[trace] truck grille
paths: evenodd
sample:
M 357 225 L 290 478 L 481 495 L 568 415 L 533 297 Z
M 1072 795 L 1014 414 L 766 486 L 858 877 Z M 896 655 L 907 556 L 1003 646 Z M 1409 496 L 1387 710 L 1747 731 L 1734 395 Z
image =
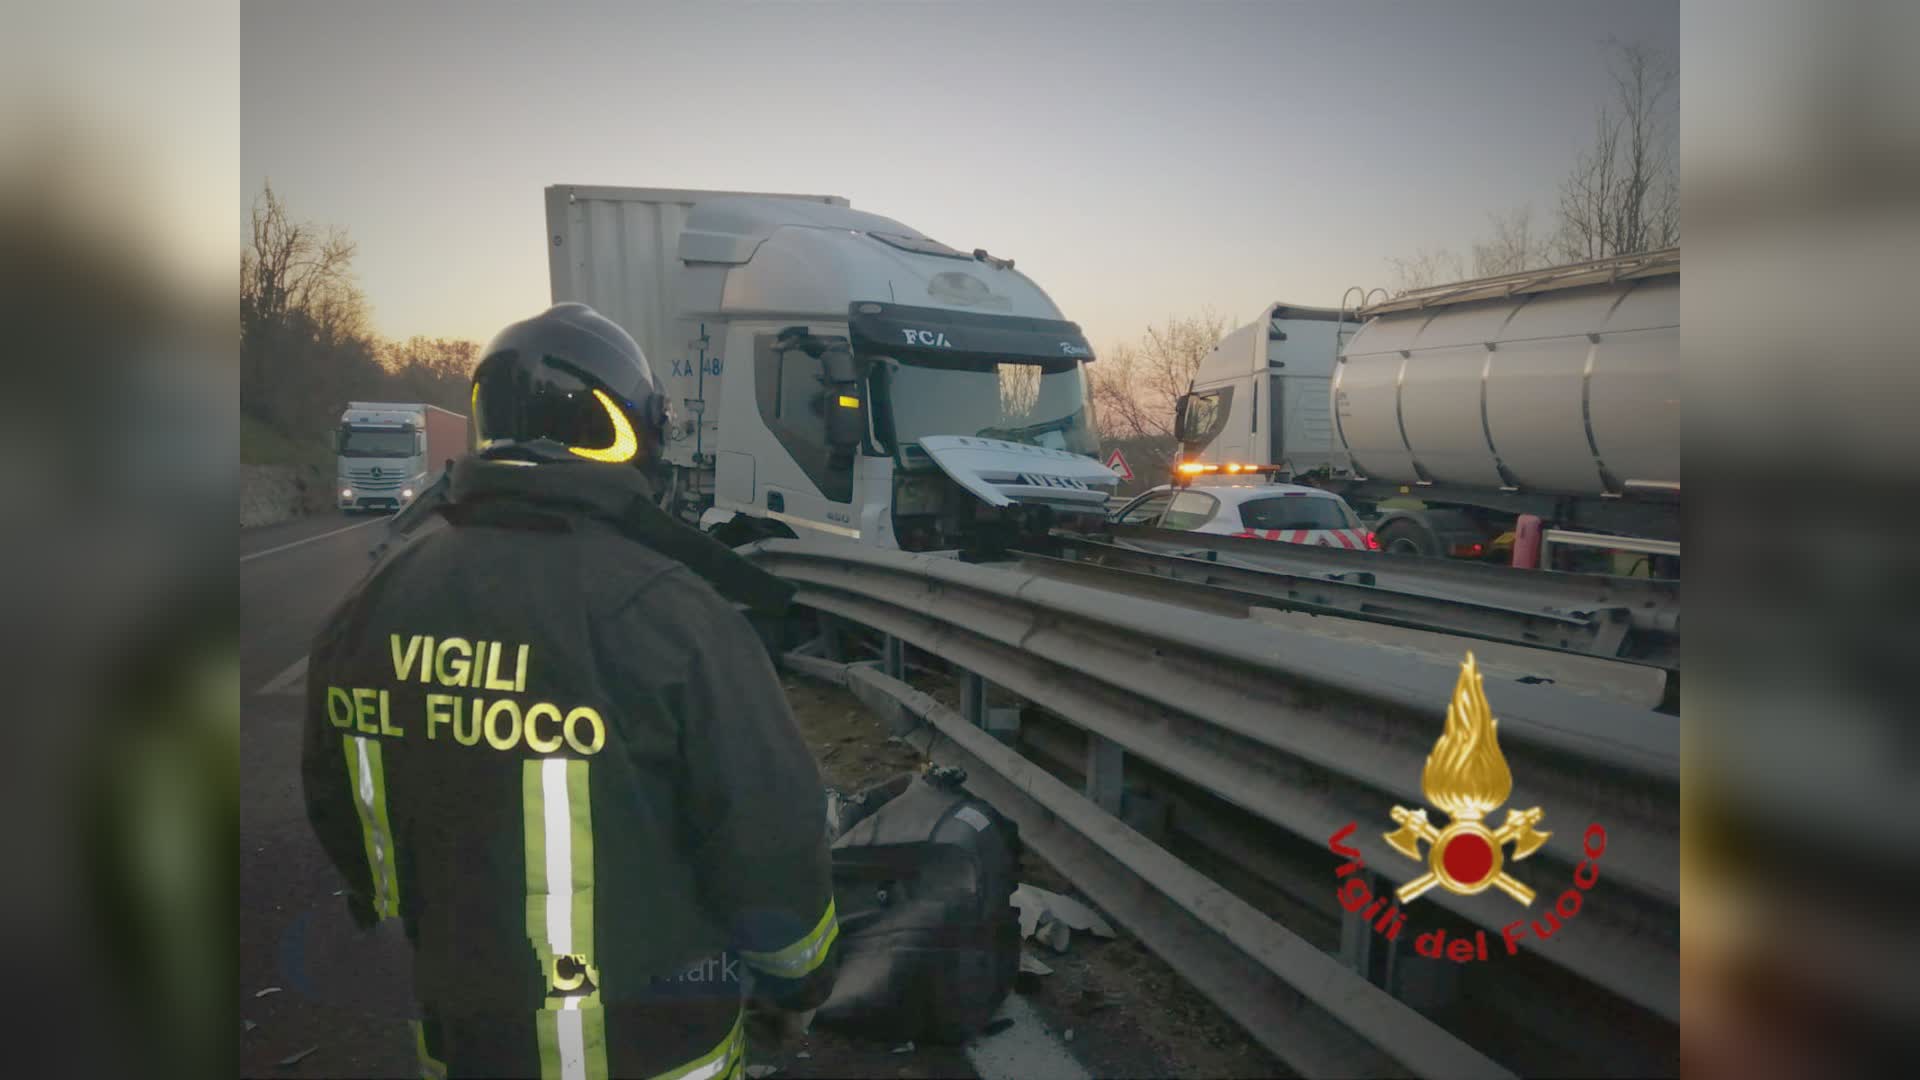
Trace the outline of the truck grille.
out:
M 403 485 L 403 478 L 390 470 L 383 470 L 383 476 L 375 478 L 368 469 L 350 469 L 347 476 L 348 486 L 357 491 L 374 492 L 397 492 Z

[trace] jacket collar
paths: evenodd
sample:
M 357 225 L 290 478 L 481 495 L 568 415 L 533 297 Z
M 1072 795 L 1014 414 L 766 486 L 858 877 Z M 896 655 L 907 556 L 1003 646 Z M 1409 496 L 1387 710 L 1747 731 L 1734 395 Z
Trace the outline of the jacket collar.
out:
M 583 514 L 617 524 L 628 516 L 635 501 L 652 506 L 654 493 L 644 475 L 632 466 L 583 461 L 532 464 L 514 461 L 470 457 L 455 463 L 448 499 L 453 506 L 476 510 L 489 503 L 510 503 L 523 512 L 545 510 L 562 514 Z
M 632 466 L 590 462 L 552 461 L 536 464 L 471 457 L 455 463 L 446 504 L 440 510 L 451 524 L 489 524 L 540 531 L 572 530 L 574 519 L 582 516 L 606 523 L 628 538 L 688 567 L 728 599 L 768 613 L 784 612 L 794 591 L 793 586 L 761 569 L 712 537 L 679 521 L 656 505 L 653 488 L 642 473 Z

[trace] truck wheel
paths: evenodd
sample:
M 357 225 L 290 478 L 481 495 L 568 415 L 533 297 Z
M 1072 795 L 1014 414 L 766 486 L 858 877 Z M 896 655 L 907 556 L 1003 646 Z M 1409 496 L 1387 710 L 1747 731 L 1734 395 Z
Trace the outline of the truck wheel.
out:
M 1439 557 L 1441 553 L 1438 543 L 1429 531 L 1410 521 L 1403 520 L 1390 523 L 1378 532 L 1377 537 L 1383 551 L 1388 553 L 1429 557 Z

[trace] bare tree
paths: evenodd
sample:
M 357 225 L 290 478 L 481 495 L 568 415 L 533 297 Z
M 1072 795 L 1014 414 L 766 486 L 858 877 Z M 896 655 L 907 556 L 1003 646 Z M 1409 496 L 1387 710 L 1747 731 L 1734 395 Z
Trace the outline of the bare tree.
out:
M 310 223 L 294 221 L 268 182 L 253 205 L 250 222 L 251 238 L 241 257 L 241 304 L 243 320 L 259 323 L 281 323 L 294 313 L 303 313 L 341 329 L 363 318 L 361 298 L 351 278 L 351 263 L 357 247 L 342 228 L 332 226 L 323 231 Z
M 1593 142 L 1580 155 L 1561 186 L 1555 252 L 1563 261 L 1574 262 L 1677 245 L 1680 231 L 1677 164 L 1678 71 L 1671 57 L 1645 44 L 1610 42 L 1615 99 L 1598 110 Z
M 242 411 L 295 438 L 319 439 L 349 395 L 382 386 L 386 374 L 376 361 L 377 346 L 370 331 L 366 302 L 352 278 L 353 243 L 344 230 L 295 220 L 269 184 L 254 202 L 240 262 L 241 365 L 240 394 Z
M 1000 364 L 997 369 L 1002 414 L 1005 422 L 1010 424 L 1028 417 L 1037 402 L 1041 386 L 1042 368 L 1035 364 Z
M 1488 213 L 1490 233 L 1488 240 L 1473 244 L 1473 273 L 1477 278 L 1515 273 L 1548 265 L 1552 257 L 1551 237 L 1535 232 L 1532 221 L 1532 208 L 1523 204 L 1503 212 Z
M 1461 280 L 1467 276 L 1461 258 L 1453 251 L 1444 248 L 1432 251 L 1423 248 L 1410 258 L 1388 258 L 1392 279 L 1392 291 L 1398 295 L 1438 284 Z
M 1103 434 L 1119 439 L 1164 438 L 1171 443 L 1178 396 L 1186 393 L 1198 365 L 1225 334 L 1226 317 L 1209 308 L 1196 316 L 1170 318 L 1163 324 L 1148 327 L 1136 343 L 1120 346 L 1088 367 L 1090 390 Z

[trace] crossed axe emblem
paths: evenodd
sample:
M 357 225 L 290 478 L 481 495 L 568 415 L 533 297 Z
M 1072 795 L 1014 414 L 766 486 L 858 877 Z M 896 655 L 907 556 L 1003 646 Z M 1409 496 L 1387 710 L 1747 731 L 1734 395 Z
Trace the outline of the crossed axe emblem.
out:
M 1552 834 L 1534 829 L 1544 815 L 1540 808 L 1508 811 L 1506 822 L 1497 829 L 1489 830 L 1477 819 L 1463 815 L 1441 830 L 1429 824 L 1425 808 L 1411 811 L 1396 805 L 1390 815 L 1401 828 L 1383 837 L 1391 847 L 1412 860 L 1429 862 L 1429 871 L 1401 886 L 1395 894 L 1402 903 L 1410 902 L 1439 884 L 1461 895 L 1473 895 L 1495 886 L 1523 905 L 1531 905 L 1536 892 L 1503 871 L 1503 848 L 1513 842 L 1512 860 L 1525 859 L 1541 847 Z M 1423 856 L 1420 845 L 1423 840 L 1429 848 Z

